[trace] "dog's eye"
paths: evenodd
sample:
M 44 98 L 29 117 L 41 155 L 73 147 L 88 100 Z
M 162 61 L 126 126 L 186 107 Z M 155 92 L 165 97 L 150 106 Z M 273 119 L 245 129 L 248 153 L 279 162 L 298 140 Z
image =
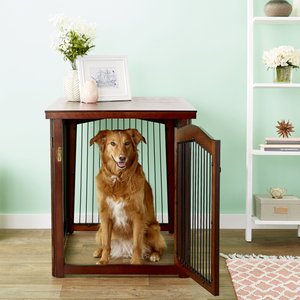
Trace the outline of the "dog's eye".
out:
M 114 142 L 109 143 L 113 146 L 116 146 L 116 143 Z
M 130 143 L 131 142 L 127 141 L 123 144 L 126 146 L 130 145 Z

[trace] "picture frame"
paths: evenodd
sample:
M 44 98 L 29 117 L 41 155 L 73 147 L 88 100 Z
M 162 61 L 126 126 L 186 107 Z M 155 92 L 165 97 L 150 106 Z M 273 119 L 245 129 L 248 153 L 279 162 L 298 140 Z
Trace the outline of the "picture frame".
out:
M 114 101 L 131 100 L 131 94 L 129 80 L 127 56 L 123 55 L 114 56 L 112 55 L 89 55 L 78 58 L 76 62 L 78 72 L 80 95 L 86 80 L 95 80 L 98 90 L 98 101 Z

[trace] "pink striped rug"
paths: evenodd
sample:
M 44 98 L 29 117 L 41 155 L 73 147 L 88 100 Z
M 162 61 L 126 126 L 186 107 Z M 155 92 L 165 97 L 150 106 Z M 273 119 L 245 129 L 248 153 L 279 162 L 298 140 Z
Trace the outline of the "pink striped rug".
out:
M 235 254 L 231 255 L 225 256 L 227 266 L 229 270 L 233 284 L 238 300 L 300 300 L 300 257 L 274 257 L 258 255 L 244 256 Z

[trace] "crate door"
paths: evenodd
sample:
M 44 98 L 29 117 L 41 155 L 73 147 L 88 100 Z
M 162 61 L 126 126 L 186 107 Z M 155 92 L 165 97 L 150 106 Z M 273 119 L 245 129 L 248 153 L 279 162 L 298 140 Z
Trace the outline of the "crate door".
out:
M 218 296 L 219 292 L 219 190 L 220 168 L 220 142 L 213 139 L 198 127 L 193 125 L 189 125 L 177 130 L 176 136 L 177 150 L 177 184 L 176 199 L 177 203 L 176 208 L 176 263 L 179 268 L 213 294 Z

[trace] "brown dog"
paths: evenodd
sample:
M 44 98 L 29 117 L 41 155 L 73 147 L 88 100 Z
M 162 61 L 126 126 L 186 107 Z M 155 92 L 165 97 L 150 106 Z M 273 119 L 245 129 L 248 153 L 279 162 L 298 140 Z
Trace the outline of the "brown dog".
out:
M 97 233 L 96 238 L 98 245 L 98 250 L 95 251 L 94 257 L 101 257 L 97 264 L 107 264 L 110 256 L 114 251 L 114 256 L 131 256 L 131 264 L 140 264 L 143 257 L 149 257 L 150 261 L 154 262 L 159 261 L 166 245 L 154 213 L 152 189 L 146 179 L 141 166 L 138 162 L 138 157 L 137 146 L 140 141 L 146 142 L 143 136 L 135 129 L 129 129 L 125 130 L 109 130 L 99 131 L 97 135 L 90 140 L 91 145 L 95 142 L 99 145 L 102 164 L 99 172 L 96 178 L 97 194 L 101 224 Z M 124 248 L 130 248 L 128 255 L 124 254 Z M 113 250 L 118 244 L 122 249 Z

